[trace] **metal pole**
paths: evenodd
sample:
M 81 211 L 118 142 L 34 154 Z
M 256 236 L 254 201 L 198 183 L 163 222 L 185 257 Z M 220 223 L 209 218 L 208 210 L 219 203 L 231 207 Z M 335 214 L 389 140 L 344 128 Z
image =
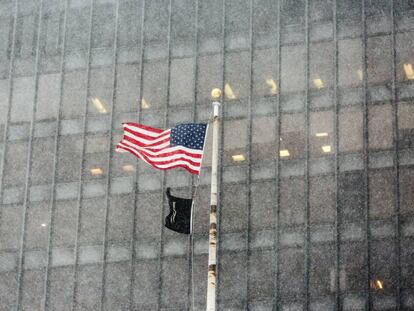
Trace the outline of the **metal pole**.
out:
M 217 183 L 218 177 L 217 173 L 218 169 L 218 147 L 219 125 L 219 110 L 220 104 L 218 100 L 221 95 L 221 91 L 217 89 L 212 90 L 213 106 L 213 127 L 212 150 L 212 159 L 211 182 L 211 197 L 210 201 L 211 205 L 210 214 L 209 241 L 208 270 L 207 302 L 206 307 L 206 311 L 216 311 L 216 285 L 217 275 L 216 271 L 217 263 L 217 194 Z

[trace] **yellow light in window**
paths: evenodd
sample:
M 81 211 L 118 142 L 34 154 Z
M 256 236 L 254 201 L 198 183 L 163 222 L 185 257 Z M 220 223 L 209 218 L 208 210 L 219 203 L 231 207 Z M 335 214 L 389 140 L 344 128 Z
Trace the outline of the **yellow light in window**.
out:
M 100 168 L 93 168 L 91 169 L 90 170 L 91 174 L 94 176 L 98 176 L 102 174 L 103 172 L 104 171 Z
M 108 112 L 107 111 L 107 110 L 104 105 L 99 98 L 95 97 L 92 97 L 91 100 L 94 106 L 98 111 L 98 112 L 103 114 Z
M 226 83 L 225 86 L 225 90 L 224 88 L 225 94 L 225 96 L 229 99 L 236 99 L 236 97 L 230 85 L 228 84 L 230 83 Z
M 383 282 L 380 280 L 376 280 L 376 282 L 377 288 L 382 290 L 383 288 Z
M 361 82 L 363 79 L 363 73 L 362 69 L 358 69 L 357 72 L 358 77 Z
M 270 91 L 272 95 L 276 95 L 277 93 L 277 85 L 275 81 L 273 80 L 275 79 L 269 78 L 271 79 L 266 79 L 266 82 L 269 87 L 270 87 Z
M 142 99 L 141 104 L 141 108 L 144 109 L 149 109 L 150 107 L 150 103 L 149 105 L 148 101 L 143 98 Z
M 331 152 L 331 148 L 332 149 L 330 145 L 326 145 L 322 146 L 322 148 L 323 152 L 327 153 Z
M 315 136 L 318 137 L 327 137 L 328 135 L 328 133 L 324 132 L 319 132 L 321 133 L 316 133 Z
M 286 157 L 290 156 L 289 150 L 285 149 L 286 150 L 280 150 L 279 155 L 280 153 L 280 157 Z
M 408 63 L 406 64 L 404 64 L 404 69 L 407 79 L 412 80 L 414 79 L 414 71 L 412 65 L 413 64 Z
M 322 80 L 318 78 L 319 79 L 314 79 L 313 82 L 315 87 L 319 89 L 322 89 L 324 86 L 324 84 Z
M 235 162 L 241 162 L 245 160 L 245 158 L 243 154 L 239 154 L 235 155 L 232 155 L 232 160 Z
M 122 167 L 125 172 L 131 172 L 135 171 L 135 169 L 133 165 L 127 164 L 129 165 L 125 165 Z

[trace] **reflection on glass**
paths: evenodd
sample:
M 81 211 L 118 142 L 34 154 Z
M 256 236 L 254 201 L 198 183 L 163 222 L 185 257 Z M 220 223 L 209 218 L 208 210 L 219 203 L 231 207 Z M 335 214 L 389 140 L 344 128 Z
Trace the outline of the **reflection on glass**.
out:
M 98 112 L 103 114 L 107 113 L 107 110 L 104 105 L 99 98 L 95 97 L 92 97 L 91 100 L 92 103 Z
M 228 99 L 236 99 L 236 97 L 229 83 L 226 83 L 225 86 L 225 90 L 224 88 L 225 94 L 225 95 L 227 98 Z
M 127 164 L 129 165 L 125 165 L 121 168 L 126 172 L 131 172 L 135 171 L 135 169 L 133 165 Z
M 272 95 L 276 95 L 277 93 L 277 85 L 274 80 L 275 79 L 269 78 L 271 79 L 266 79 L 266 83 L 270 88 L 270 92 Z
M 318 78 L 319 79 L 315 79 L 313 80 L 314 86 L 318 89 L 322 89 L 324 86 L 324 84 L 322 80 Z
M 144 109 L 149 109 L 150 107 L 150 105 L 146 99 L 142 98 L 141 104 L 141 108 Z
M 408 63 L 404 64 L 404 69 L 406 76 L 407 79 L 409 80 L 413 80 L 414 78 L 414 71 L 412 67 L 412 64 Z
M 361 82 L 363 79 L 363 73 L 362 69 L 358 69 L 357 72 L 358 77 Z
M 46 227 L 46 224 L 44 223 L 41 224 L 42 227 Z
M 370 284 L 372 289 L 379 290 L 383 290 L 384 288 L 384 282 L 382 280 L 378 279 L 374 280 L 371 280 Z
M 96 176 L 98 176 L 102 174 L 103 172 L 104 171 L 100 168 L 92 168 L 91 170 L 90 168 L 91 175 Z
M 241 162 L 245 160 L 245 158 L 243 154 L 235 154 L 237 155 L 232 155 L 232 160 L 235 162 Z
M 329 153 L 333 150 L 332 149 L 330 145 L 326 145 L 322 146 L 322 151 L 325 153 Z
M 327 137 L 328 135 L 328 133 L 324 132 L 320 132 L 322 133 L 316 133 L 315 136 L 318 137 Z
M 290 155 L 289 150 L 285 149 L 284 150 L 280 150 L 279 155 L 280 153 L 280 157 L 289 157 Z

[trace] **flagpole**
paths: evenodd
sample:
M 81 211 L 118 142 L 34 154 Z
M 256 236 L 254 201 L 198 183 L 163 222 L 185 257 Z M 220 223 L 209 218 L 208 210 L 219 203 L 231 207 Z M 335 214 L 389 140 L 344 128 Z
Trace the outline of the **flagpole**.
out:
M 211 94 L 213 101 L 213 127 L 212 150 L 212 160 L 211 181 L 210 216 L 209 239 L 208 271 L 207 301 L 206 306 L 206 311 L 216 311 L 216 291 L 217 269 L 217 191 L 217 183 L 218 177 L 217 173 L 218 169 L 218 147 L 219 125 L 219 114 L 220 102 L 218 101 L 221 95 L 221 90 L 217 88 L 212 90 Z

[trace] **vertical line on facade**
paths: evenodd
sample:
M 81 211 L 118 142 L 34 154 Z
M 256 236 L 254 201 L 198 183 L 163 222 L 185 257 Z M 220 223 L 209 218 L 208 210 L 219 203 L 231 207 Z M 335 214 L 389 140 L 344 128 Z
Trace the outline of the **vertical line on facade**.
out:
M 305 187 L 304 191 L 305 201 L 305 246 L 305 304 L 305 310 L 309 310 L 310 298 L 309 292 L 310 248 L 310 236 L 309 213 L 309 122 L 309 78 L 310 74 L 309 57 L 309 0 L 306 0 L 305 5 L 305 34 L 306 56 L 306 66 L 305 89 L 305 142 L 306 146 L 305 148 L 306 152 L 305 171 Z
M 129 298 L 129 309 L 132 310 L 134 309 L 134 292 L 136 256 L 135 251 L 135 241 L 137 221 L 138 190 L 139 170 L 138 163 L 136 167 L 135 180 L 133 214 L 133 221 L 131 237 L 130 246 L 131 250 L 130 269 L 131 281 L 130 279 Z M 139 89 L 137 111 L 137 118 L 139 123 L 141 119 L 141 107 L 143 83 L 144 54 L 145 32 L 145 12 L 146 0 L 142 0 L 141 15 L 141 19 L 140 50 L 140 54 Z
M 32 38 L 35 44 L 34 75 L 34 88 L 33 107 L 31 113 L 28 147 L 28 152 L 26 165 L 25 184 L 24 188 L 22 222 L 21 233 L 19 247 L 19 254 L 17 266 L 17 287 L 16 310 L 18 311 L 21 309 L 24 271 L 25 259 L 24 253 L 25 249 L 25 241 L 27 222 L 27 212 L 28 208 L 31 167 L 31 163 L 33 151 L 33 145 L 34 127 L 37 104 L 38 94 L 39 72 L 40 37 L 42 28 L 43 0 L 39 0 L 37 31 L 36 37 Z
M 59 94 L 59 99 L 56 117 L 56 130 L 54 140 L 54 150 L 53 167 L 50 204 L 49 211 L 49 222 L 48 241 L 46 253 L 46 265 L 43 294 L 43 310 L 47 310 L 48 308 L 49 280 L 50 274 L 50 267 L 52 259 L 52 248 L 53 244 L 52 239 L 54 221 L 54 217 L 56 206 L 56 191 L 57 177 L 58 155 L 59 140 L 60 132 L 61 116 L 63 88 L 65 72 L 65 49 L 66 45 L 67 23 L 67 16 L 69 0 L 63 0 L 65 5 L 64 8 L 63 25 L 62 29 L 63 32 L 62 41 L 60 45 L 61 49 L 60 65 L 59 75 L 60 73 Z M 60 31 L 59 36 L 60 38 Z
M 366 251 L 366 265 L 367 269 L 366 274 L 366 309 L 371 310 L 372 305 L 370 283 L 371 274 L 370 251 L 370 228 L 369 193 L 368 159 L 369 155 L 368 146 L 368 106 L 367 99 L 368 101 L 367 72 L 367 33 L 365 0 L 363 0 L 361 10 L 362 15 L 363 31 L 362 35 L 363 43 L 363 113 L 363 144 L 364 178 L 365 191 L 364 193 L 365 221 L 366 225 L 365 229 Z
M 104 310 L 106 301 L 105 298 L 106 272 L 107 259 L 108 229 L 109 221 L 108 217 L 110 201 L 111 179 L 113 148 L 113 137 L 114 117 L 114 113 L 116 101 L 117 73 L 118 40 L 118 34 L 119 12 L 120 0 L 116 0 L 114 24 L 114 37 L 112 61 L 113 69 L 113 81 L 111 99 L 112 97 L 112 107 L 110 111 L 110 121 L 109 138 L 107 152 L 108 152 L 107 165 L 106 172 L 107 170 L 106 185 L 105 205 L 104 225 L 103 242 L 102 251 L 103 255 L 102 262 L 102 280 L 100 303 L 101 301 L 101 310 Z
M 391 84 L 392 98 L 391 102 L 393 110 L 393 151 L 394 188 L 394 195 L 395 213 L 394 217 L 396 237 L 395 239 L 396 249 L 397 280 L 396 282 L 397 286 L 396 293 L 397 303 L 396 310 L 402 310 L 401 276 L 402 273 L 401 268 L 401 234 L 400 211 L 400 190 L 399 183 L 400 175 L 399 177 L 400 170 L 399 149 L 398 102 L 396 92 L 396 78 L 397 72 L 396 57 L 396 31 L 394 5 L 394 0 L 390 0 L 391 17 L 391 23 L 392 57 L 392 79 Z
M 87 132 L 88 105 L 90 90 L 91 61 L 92 39 L 93 20 L 94 2 L 96 0 L 90 0 L 90 9 L 88 37 L 87 64 L 86 81 L 85 104 L 85 108 L 83 114 L 82 138 L 81 157 L 81 161 L 79 171 L 78 189 L 77 206 L 77 215 L 76 222 L 77 226 L 76 231 L 76 235 L 74 253 L 74 258 L 75 260 L 73 268 L 73 286 L 72 307 L 72 311 L 77 310 L 77 300 L 78 280 L 79 258 L 79 237 L 81 229 L 81 217 L 82 195 L 83 171 L 85 160 L 86 130 Z
M 161 209 L 160 232 L 159 251 L 159 261 L 158 265 L 159 277 L 158 308 L 161 309 L 162 303 L 162 298 L 163 276 L 162 278 L 163 269 L 164 233 L 165 201 L 166 177 L 166 171 L 161 171 L 162 184 L 161 191 L 162 195 L 161 204 L 162 202 Z M 167 58 L 167 90 L 165 106 L 164 117 L 164 128 L 167 128 L 169 121 L 169 105 L 170 97 L 171 75 L 171 38 L 172 18 L 172 14 L 173 0 L 169 0 L 168 24 L 167 43 L 167 49 L 168 53 Z

